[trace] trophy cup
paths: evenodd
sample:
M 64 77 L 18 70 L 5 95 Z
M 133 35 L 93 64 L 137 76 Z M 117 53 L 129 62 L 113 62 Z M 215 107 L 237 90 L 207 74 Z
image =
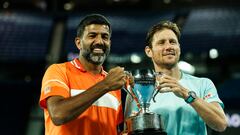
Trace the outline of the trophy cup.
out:
M 127 89 L 127 93 L 134 99 L 138 101 L 140 109 L 136 116 L 132 116 L 126 119 L 125 122 L 127 128 L 128 134 L 133 135 L 167 135 L 167 134 L 164 130 L 164 126 L 162 122 L 161 116 L 158 114 L 153 113 L 149 111 L 150 101 L 153 97 L 153 95 L 155 92 L 155 79 L 158 74 L 155 74 L 152 70 L 148 69 L 143 69 L 139 70 L 138 68 L 133 74 L 135 84 L 133 89 Z

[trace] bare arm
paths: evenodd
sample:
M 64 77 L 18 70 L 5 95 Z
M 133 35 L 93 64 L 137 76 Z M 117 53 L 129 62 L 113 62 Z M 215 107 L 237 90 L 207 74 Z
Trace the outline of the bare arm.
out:
M 217 131 L 222 132 L 226 129 L 227 125 L 227 123 L 225 115 L 223 110 L 219 104 L 218 102 L 213 102 L 209 103 L 200 98 L 197 98 L 191 105 L 198 113 L 206 123 L 209 127 Z
M 76 118 L 81 114 L 89 107 L 98 99 L 103 95 L 108 92 L 114 90 L 120 89 L 125 84 L 126 80 L 126 76 L 124 72 L 123 68 L 118 67 L 111 70 L 110 71 L 107 77 L 102 81 L 96 84 L 88 89 L 84 92 L 76 96 L 68 98 L 64 98 L 60 96 L 53 96 L 48 98 L 47 101 L 47 108 L 50 114 L 50 116 L 52 120 L 55 125 L 61 125 L 70 121 Z
M 200 98 L 196 98 L 194 102 L 191 103 L 191 105 L 196 111 L 208 126 L 213 129 L 220 132 L 225 130 L 227 126 L 226 116 L 225 115 L 223 110 L 219 104 L 218 102 L 213 102 L 209 103 Z M 189 90 L 181 86 L 176 79 L 166 75 L 160 79 L 159 82 L 160 84 L 158 88 L 161 93 L 170 92 L 172 92 L 177 96 L 181 98 L 185 99 L 189 96 L 188 95 Z

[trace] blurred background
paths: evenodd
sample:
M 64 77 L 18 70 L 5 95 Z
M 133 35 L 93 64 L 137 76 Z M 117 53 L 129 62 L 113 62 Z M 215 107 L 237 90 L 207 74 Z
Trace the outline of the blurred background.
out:
M 84 15 L 91 13 L 100 13 L 106 16 L 112 24 L 113 29 L 111 53 L 104 65 L 107 70 L 118 65 L 124 66 L 126 70 L 131 70 L 144 67 L 148 68 L 152 68 L 151 60 L 146 57 L 144 51 L 144 43 L 147 30 L 154 24 L 162 20 L 170 20 L 175 22 L 182 28 L 182 36 L 180 42 L 182 50 L 181 59 L 179 63 L 180 68 L 186 72 L 198 76 L 208 77 L 214 82 L 218 90 L 219 95 L 225 105 L 225 110 L 228 120 L 228 127 L 225 132 L 220 133 L 209 130 L 209 135 L 236 135 L 240 133 L 240 108 L 239 104 L 240 96 L 240 55 L 240 1 L 236 0 L 0 0 L 0 78 L 1 96 L 0 100 L 1 106 L 1 110 L 0 135 L 44 135 L 43 114 L 38 104 L 42 78 L 46 69 L 50 64 L 70 60 L 78 55 L 78 51 L 74 44 L 74 40 L 76 33 L 76 26 Z

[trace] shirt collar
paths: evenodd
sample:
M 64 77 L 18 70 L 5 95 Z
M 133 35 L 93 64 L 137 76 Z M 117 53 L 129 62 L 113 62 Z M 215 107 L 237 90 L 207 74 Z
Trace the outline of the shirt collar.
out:
M 83 72 L 87 72 L 84 68 L 82 64 L 81 63 L 78 58 L 75 58 L 75 59 L 71 61 L 71 64 L 78 69 Z M 101 75 L 106 76 L 107 74 L 106 70 L 105 72 L 102 66 L 101 68 L 101 74 L 100 72 Z

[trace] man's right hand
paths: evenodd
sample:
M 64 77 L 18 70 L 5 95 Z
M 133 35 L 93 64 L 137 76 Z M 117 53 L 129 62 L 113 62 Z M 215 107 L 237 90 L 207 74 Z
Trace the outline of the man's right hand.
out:
M 124 68 L 122 67 L 117 66 L 119 67 L 112 68 L 109 72 L 107 76 L 102 82 L 108 89 L 110 91 L 121 89 L 125 84 L 127 80 L 127 75 L 124 71 Z

